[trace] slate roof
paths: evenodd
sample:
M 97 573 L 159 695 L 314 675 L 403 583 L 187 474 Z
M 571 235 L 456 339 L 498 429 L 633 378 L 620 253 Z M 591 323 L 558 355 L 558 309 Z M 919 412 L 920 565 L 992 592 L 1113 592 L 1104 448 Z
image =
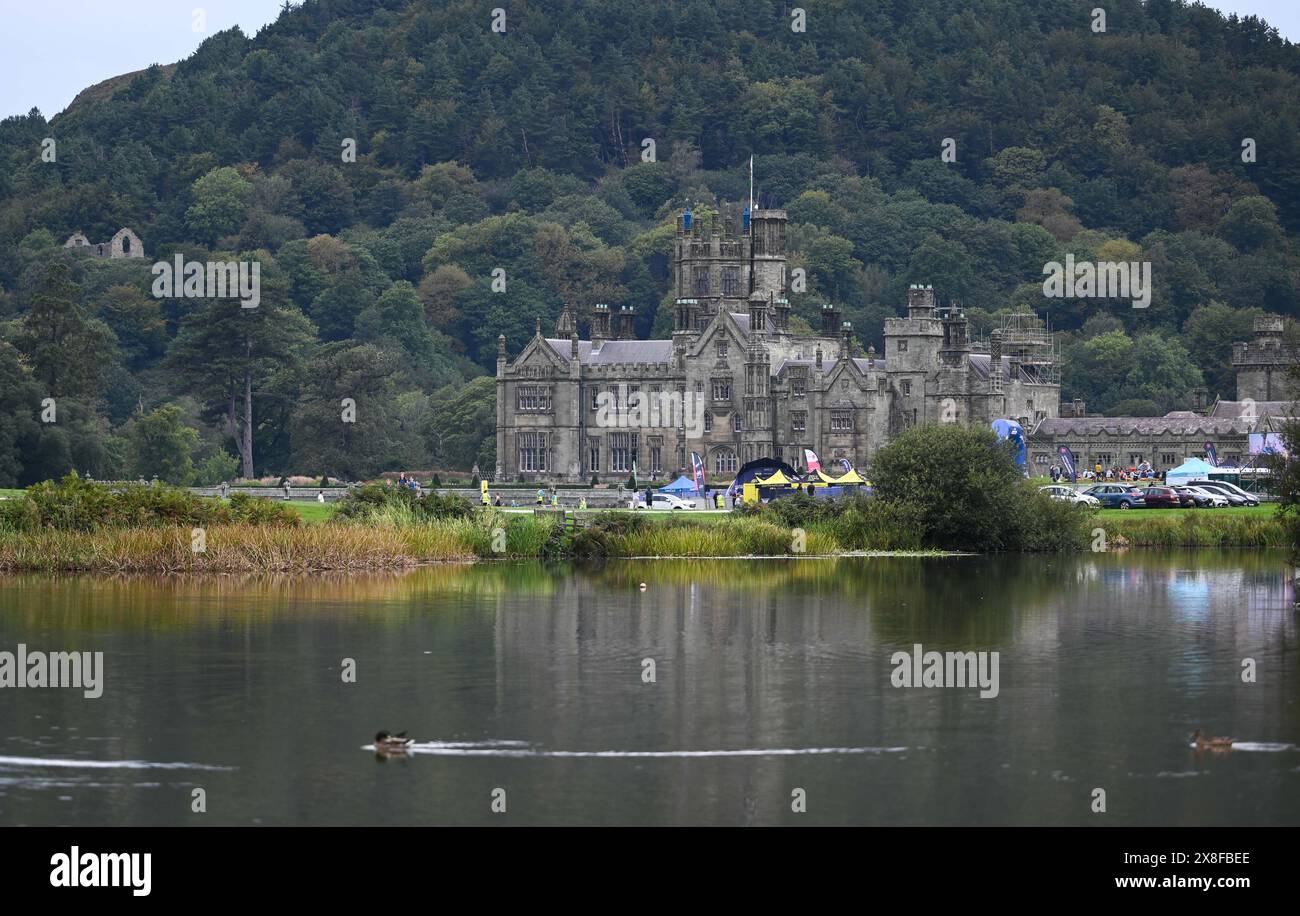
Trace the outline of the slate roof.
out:
M 1253 404 L 1255 417 L 1273 416 L 1278 417 L 1287 417 L 1293 412 L 1291 403 L 1283 401 L 1258 401 Z M 1228 401 L 1220 400 L 1214 406 L 1210 413 L 1210 417 L 1221 418 L 1237 418 L 1242 416 L 1246 411 L 1242 401 Z
M 1114 417 L 1052 418 L 1041 420 L 1032 432 L 1036 435 L 1048 435 L 1062 437 L 1089 437 L 1102 435 L 1177 436 L 1205 436 L 1246 435 L 1253 430 L 1254 423 L 1236 418 L 1227 418 L 1166 416 L 1162 417 Z
M 583 365 L 649 363 L 670 363 L 672 359 L 672 340 L 609 340 L 604 342 L 598 350 L 594 350 L 590 340 L 578 340 L 578 359 Z M 571 352 L 571 340 L 547 338 L 547 342 L 559 357 L 567 361 Z

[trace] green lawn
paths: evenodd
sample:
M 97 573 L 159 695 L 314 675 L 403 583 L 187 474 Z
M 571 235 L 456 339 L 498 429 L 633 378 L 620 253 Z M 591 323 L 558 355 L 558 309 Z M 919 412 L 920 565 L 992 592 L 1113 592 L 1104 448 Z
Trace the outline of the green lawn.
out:
M 0 488 L 0 498 L 10 498 L 22 496 L 25 491 L 21 489 L 10 489 Z
M 307 523 L 317 523 L 326 521 L 333 516 L 338 506 L 337 502 L 320 503 L 315 501 L 307 501 L 293 500 L 288 503 L 302 518 Z

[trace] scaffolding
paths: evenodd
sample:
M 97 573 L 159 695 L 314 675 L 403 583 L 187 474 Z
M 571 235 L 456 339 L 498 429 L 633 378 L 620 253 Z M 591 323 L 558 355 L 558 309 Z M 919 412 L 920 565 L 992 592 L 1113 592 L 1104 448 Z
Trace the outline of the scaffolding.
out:
M 1057 342 L 1048 325 L 1031 311 L 1016 311 L 1003 316 L 1001 327 L 1001 355 L 1009 360 L 1012 376 L 1034 384 L 1060 385 L 1060 357 Z

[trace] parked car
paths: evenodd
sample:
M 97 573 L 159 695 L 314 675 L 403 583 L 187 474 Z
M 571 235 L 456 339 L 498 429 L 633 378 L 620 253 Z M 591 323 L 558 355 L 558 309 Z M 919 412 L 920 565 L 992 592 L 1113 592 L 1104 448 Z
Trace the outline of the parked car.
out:
M 1146 508 L 1182 508 L 1182 501 L 1178 493 L 1171 487 L 1164 486 L 1160 487 L 1154 486 L 1141 489 Z
M 1200 508 L 1219 508 L 1228 507 L 1230 504 L 1226 497 L 1193 485 L 1182 485 L 1173 487 L 1187 502 L 1191 507 Z
M 1121 484 L 1101 484 L 1085 489 L 1084 493 L 1097 499 L 1104 508 L 1130 509 L 1143 507 L 1145 503 L 1142 493 L 1138 488 Z
M 1256 496 L 1227 481 L 1208 480 L 1206 481 L 1196 481 L 1195 485 L 1200 488 L 1216 492 L 1226 497 L 1231 505 L 1258 506 L 1260 502 Z
M 1100 503 L 1097 498 L 1068 486 L 1056 485 L 1039 487 L 1040 491 L 1046 493 L 1051 499 L 1070 503 L 1080 507 L 1099 507 Z
M 650 510 L 683 510 L 696 508 L 696 501 L 688 500 L 664 493 L 653 493 Z M 647 508 L 644 498 L 640 498 L 636 504 L 638 510 Z

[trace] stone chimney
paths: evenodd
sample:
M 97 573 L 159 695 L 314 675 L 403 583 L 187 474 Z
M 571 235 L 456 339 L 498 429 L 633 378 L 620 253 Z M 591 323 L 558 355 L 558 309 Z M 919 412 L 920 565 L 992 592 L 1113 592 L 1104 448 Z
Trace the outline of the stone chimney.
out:
M 822 330 L 823 336 L 832 337 L 838 336 L 840 332 L 841 315 L 838 309 L 833 305 L 828 303 L 821 306 Z
M 620 305 L 618 312 L 615 331 L 615 339 L 622 340 L 630 340 L 635 339 L 635 307 L 630 305 Z
M 592 310 L 590 335 L 593 348 L 597 348 L 600 343 L 611 338 L 611 318 L 609 305 L 602 303 L 597 303 Z

